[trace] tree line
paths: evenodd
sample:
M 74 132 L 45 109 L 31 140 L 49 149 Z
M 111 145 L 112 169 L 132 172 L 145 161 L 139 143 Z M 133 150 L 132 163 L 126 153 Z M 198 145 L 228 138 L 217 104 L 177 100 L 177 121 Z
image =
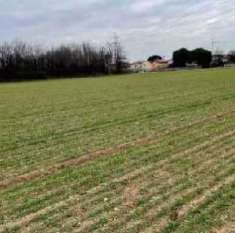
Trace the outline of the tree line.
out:
M 206 68 L 218 66 L 222 66 L 226 63 L 224 62 L 231 63 L 235 63 L 235 51 L 231 51 L 226 55 L 225 55 L 221 52 L 218 51 L 214 54 L 210 51 L 203 48 L 199 48 L 192 50 L 191 51 L 185 48 L 181 48 L 173 53 L 173 66 L 176 67 L 186 67 L 187 65 L 191 65 L 193 64 L 203 68 Z
M 17 41 L 0 43 L 0 81 L 7 82 L 9 81 L 22 80 L 47 79 L 49 77 L 69 77 L 74 76 L 78 77 L 91 75 L 104 74 L 119 74 L 127 71 L 128 63 L 127 64 L 123 48 L 117 36 L 115 36 L 112 41 L 103 46 L 96 47 L 90 43 L 74 44 L 67 44 L 48 49 L 43 48 L 37 45 L 32 45 L 21 41 Z M 195 49 L 191 51 L 185 48 L 181 48 L 173 53 L 173 67 L 185 67 L 189 65 L 194 65 L 206 68 L 213 66 L 219 66 L 224 64 L 224 54 L 215 54 L 213 55 L 211 51 L 200 48 Z M 235 51 L 231 51 L 226 57 L 230 63 L 235 63 Z M 156 55 L 151 57 L 147 60 L 150 62 L 163 59 L 161 56 Z
M 119 39 L 115 37 L 113 41 L 108 43 L 104 46 L 97 47 L 89 43 L 61 45 L 50 49 L 46 49 L 36 45 L 31 45 L 22 41 L 6 42 L 0 44 L 0 81 L 30 80 L 39 79 L 45 79 L 51 76 L 61 77 L 72 76 L 80 76 L 101 74 L 122 73 L 124 70 L 126 65 L 124 52 Z
M 201 67 L 206 68 L 210 67 L 210 65 L 212 61 L 212 52 L 204 49 L 202 48 L 198 48 L 194 50 L 190 51 L 185 48 L 181 48 L 183 49 L 178 50 L 173 53 L 173 62 L 175 67 L 184 67 L 188 64 L 190 64 L 194 63 Z

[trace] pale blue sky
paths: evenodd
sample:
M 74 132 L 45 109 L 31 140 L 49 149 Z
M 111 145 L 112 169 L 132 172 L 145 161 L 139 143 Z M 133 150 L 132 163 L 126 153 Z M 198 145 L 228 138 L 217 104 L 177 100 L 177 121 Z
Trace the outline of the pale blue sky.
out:
M 123 0 L 39 0 L 0 0 L 0 41 L 18 39 L 20 39 L 49 46 L 67 42 L 78 42 L 89 41 L 99 44 L 103 44 L 113 36 L 114 32 L 118 34 L 128 56 L 131 60 L 144 59 L 154 53 L 169 57 L 174 50 L 183 46 L 190 49 L 196 47 L 203 47 L 211 49 L 211 42 L 212 38 L 218 42 L 216 47 L 225 50 L 235 49 L 235 0 Z

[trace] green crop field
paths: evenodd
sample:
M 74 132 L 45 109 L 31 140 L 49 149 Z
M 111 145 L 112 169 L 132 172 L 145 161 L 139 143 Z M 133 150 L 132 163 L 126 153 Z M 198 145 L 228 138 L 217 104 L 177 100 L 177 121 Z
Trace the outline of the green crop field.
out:
M 154 233 L 161 232 L 194 233 L 209 232 L 226 233 L 235 232 L 235 69 L 214 69 L 210 70 L 183 71 L 158 73 L 149 73 L 99 78 L 57 80 L 0 84 L 0 233 L 40 233 L 100 232 L 113 233 Z

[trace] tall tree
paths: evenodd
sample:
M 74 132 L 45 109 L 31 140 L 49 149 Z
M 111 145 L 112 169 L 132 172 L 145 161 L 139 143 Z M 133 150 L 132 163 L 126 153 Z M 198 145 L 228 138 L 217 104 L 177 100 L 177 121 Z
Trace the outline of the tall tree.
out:
M 109 42 L 109 50 L 111 51 L 112 59 L 113 72 L 116 73 L 122 73 L 125 69 L 126 61 L 125 63 L 126 58 L 124 52 L 124 50 L 120 42 L 120 40 L 118 36 L 116 35 L 114 35 L 113 40 L 110 44 Z
M 191 52 L 191 57 L 192 61 L 193 61 L 203 68 L 207 68 L 211 66 L 210 65 L 212 60 L 212 55 L 211 51 L 206 50 L 202 48 L 198 48 L 192 51 Z
M 158 55 L 153 55 L 149 57 L 147 61 L 151 63 L 155 62 L 157 60 L 162 60 L 162 57 Z
M 173 53 L 173 62 L 175 67 L 185 67 L 188 61 L 189 63 L 190 59 L 190 53 L 186 48 L 182 48 L 178 50 Z

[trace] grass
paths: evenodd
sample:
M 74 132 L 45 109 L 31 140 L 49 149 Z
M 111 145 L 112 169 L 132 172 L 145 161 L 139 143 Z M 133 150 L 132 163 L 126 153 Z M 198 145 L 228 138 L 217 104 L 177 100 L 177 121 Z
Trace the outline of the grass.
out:
M 89 79 L 74 79 L 0 84 L 0 233 L 13 232 L 50 232 L 108 232 L 127 233 L 148 232 L 234 232 L 235 170 L 235 69 L 214 69 L 191 71 L 139 74 Z

